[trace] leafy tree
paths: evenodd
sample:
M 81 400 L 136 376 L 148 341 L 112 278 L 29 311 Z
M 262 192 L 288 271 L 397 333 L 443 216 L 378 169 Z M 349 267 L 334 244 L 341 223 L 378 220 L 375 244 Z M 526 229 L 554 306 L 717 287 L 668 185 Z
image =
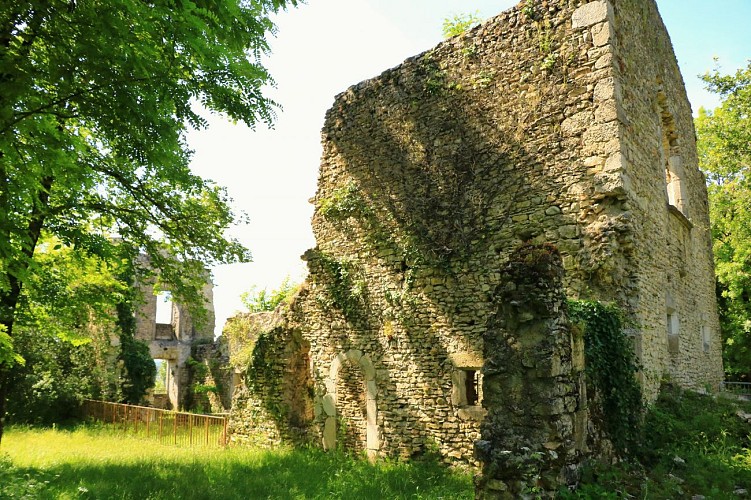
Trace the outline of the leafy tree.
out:
M 299 284 L 291 282 L 289 276 L 286 276 L 278 288 L 274 289 L 270 292 L 265 288 L 259 291 L 254 287 L 241 295 L 241 300 L 251 313 L 269 311 L 275 310 L 280 304 L 285 303 L 296 293 L 299 288 Z
M 726 370 L 731 377 L 751 376 L 751 146 L 751 62 L 747 67 L 739 70 L 733 75 L 723 75 L 717 70 L 703 77 L 708 89 L 721 95 L 721 106 L 713 111 L 700 109 L 696 124 L 700 165 L 707 176 L 710 201 L 710 212 L 722 331 L 725 344 L 723 350 Z
M 84 398 L 102 398 L 122 400 L 122 387 L 130 384 L 129 378 L 116 370 L 115 359 L 119 352 L 128 352 L 128 347 L 122 344 L 118 347 L 112 346 L 111 341 L 121 335 L 116 325 L 115 304 L 121 301 L 128 289 L 117 277 L 113 266 L 94 257 L 85 257 L 60 244 L 55 239 L 46 239 L 38 245 L 35 260 L 38 270 L 30 277 L 23 289 L 14 330 L 14 343 L 17 351 L 26 361 L 11 372 L 7 414 L 12 422 L 47 423 L 73 415 Z
M 479 10 L 474 13 L 470 13 L 456 14 L 443 20 L 442 31 L 444 38 L 449 38 L 463 33 L 481 22 L 482 19 L 479 15 Z
M 190 173 L 190 153 L 185 140 L 186 127 L 204 127 L 208 123 L 195 109 L 198 104 L 251 126 L 273 121 L 275 104 L 262 96 L 261 88 L 272 80 L 258 59 L 268 48 L 265 36 L 274 29 L 268 16 L 298 0 L 198 0 L 194 1 L 140 0 L 6 0 L 0 3 L 0 323 L 11 340 L 24 286 L 42 271 L 36 259 L 37 244 L 44 233 L 54 236 L 76 253 L 97 255 L 106 261 L 117 261 L 143 250 L 179 299 L 201 311 L 200 287 L 207 264 L 249 260 L 248 251 L 237 241 L 225 237 L 225 229 L 236 220 L 223 189 Z M 7 361 L 0 368 L 0 439 L 11 368 Z

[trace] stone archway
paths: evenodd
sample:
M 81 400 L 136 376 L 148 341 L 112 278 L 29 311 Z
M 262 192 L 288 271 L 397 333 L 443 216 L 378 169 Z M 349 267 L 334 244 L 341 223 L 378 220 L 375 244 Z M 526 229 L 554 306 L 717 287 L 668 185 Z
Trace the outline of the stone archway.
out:
M 322 399 L 322 405 L 325 416 L 325 421 L 323 437 L 323 445 L 326 450 L 336 449 L 337 443 L 337 386 L 343 363 L 350 362 L 359 367 L 363 375 L 365 391 L 366 413 L 366 450 L 369 458 L 376 458 L 380 449 L 380 439 L 377 421 L 377 387 L 374 366 L 369 356 L 363 354 L 361 350 L 352 349 L 344 353 L 340 353 L 334 357 L 330 364 L 329 375 L 325 382 L 326 392 Z

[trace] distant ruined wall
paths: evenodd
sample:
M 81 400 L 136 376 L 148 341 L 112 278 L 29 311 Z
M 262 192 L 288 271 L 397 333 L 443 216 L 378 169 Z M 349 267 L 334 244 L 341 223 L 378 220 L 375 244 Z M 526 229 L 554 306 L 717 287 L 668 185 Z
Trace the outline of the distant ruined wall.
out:
M 142 301 L 136 308 L 135 314 L 136 326 L 135 338 L 146 343 L 149 347 L 152 358 L 164 360 L 168 363 L 167 386 L 169 405 L 173 410 L 190 408 L 193 396 L 190 391 L 192 376 L 188 363 L 191 357 L 192 350 L 195 345 L 212 343 L 214 337 L 215 315 L 213 301 L 213 284 L 206 270 L 206 281 L 201 291 L 204 302 L 206 316 L 202 322 L 198 323 L 191 317 L 187 306 L 176 301 L 172 302 L 171 320 L 169 324 L 157 322 L 157 296 L 154 289 L 156 277 L 144 271 L 150 268 L 148 258 L 145 254 L 140 254 L 137 263 L 141 271 L 134 284 L 139 290 L 139 297 Z
M 341 93 L 328 113 L 322 133 L 323 153 L 312 225 L 318 246 L 304 255 L 310 272 L 304 291 L 266 332 L 273 332 L 281 345 L 306 345 L 314 414 L 310 427 L 326 449 L 342 445 L 374 455 L 413 456 L 434 449 L 454 460 L 477 464 L 472 445 L 481 437 L 487 335 L 498 315 L 499 286 L 511 252 L 526 242 L 553 244 L 561 253 L 564 288 L 570 297 L 614 301 L 626 311 L 644 368 L 642 379 L 649 399 L 655 396 L 661 376 L 670 375 L 687 387 L 716 386 L 722 373 L 707 218 L 706 193 L 698 170 L 690 114 L 668 38 L 652 0 L 550 1 L 525 3 Z M 294 347 L 267 361 L 282 378 Z M 566 412 L 585 411 L 585 399 L 575 400 Z M 273 398 L 254 398 L 255 404 L 273 409 Z M 681 328 L 668 338 L 668 317 Z M 690 220 L 675 213 L 690 204 Z M 238 415 L 250 406 L 240 401 L 232 413 Z M 700 322 L 708 347 L 698 340 Z

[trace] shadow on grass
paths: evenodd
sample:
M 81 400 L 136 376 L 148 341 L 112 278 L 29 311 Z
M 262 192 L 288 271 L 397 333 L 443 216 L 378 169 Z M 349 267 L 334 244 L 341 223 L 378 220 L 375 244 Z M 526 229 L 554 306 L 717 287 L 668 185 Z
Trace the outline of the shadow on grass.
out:
M 151 499 L 224 499 L 289 498 L 364 499 L 403 498 L 473 498 L 471 478 L 451 472 L 436 462 L 422 461 L 407 463 L 385 461 L 374 465 L 339 454 L 309 450 L 246 454 L 235 450 L 214 455 L 208 459 L 200 457 L 162 460 L 151 458 L 128 463 L 83 461 L 65 462 L 46 468 L 11 467 L 0 473 L 0 479 L 6 486 L 16 484 L 15 498 L 23 498 L 22 492 L 32 498 Z M 0 488 L 0 496 L 14 493 Z

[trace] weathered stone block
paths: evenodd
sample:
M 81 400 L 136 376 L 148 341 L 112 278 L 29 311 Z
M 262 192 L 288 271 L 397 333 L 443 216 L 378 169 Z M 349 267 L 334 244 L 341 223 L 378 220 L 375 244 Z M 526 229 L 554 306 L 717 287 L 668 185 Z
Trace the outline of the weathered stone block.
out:
M 605 22 L 612 18 L 612 5 L 606 0 L 596 0 L 583 5 L 574 11 L 572 18 L 572 29 L 586 28 L 595 24 Z
M 322 399 L 322 407 L 326 415 L 331 416 L 336 415 L 336 402 L 335 397 L 331 394 L 325 394 Z

